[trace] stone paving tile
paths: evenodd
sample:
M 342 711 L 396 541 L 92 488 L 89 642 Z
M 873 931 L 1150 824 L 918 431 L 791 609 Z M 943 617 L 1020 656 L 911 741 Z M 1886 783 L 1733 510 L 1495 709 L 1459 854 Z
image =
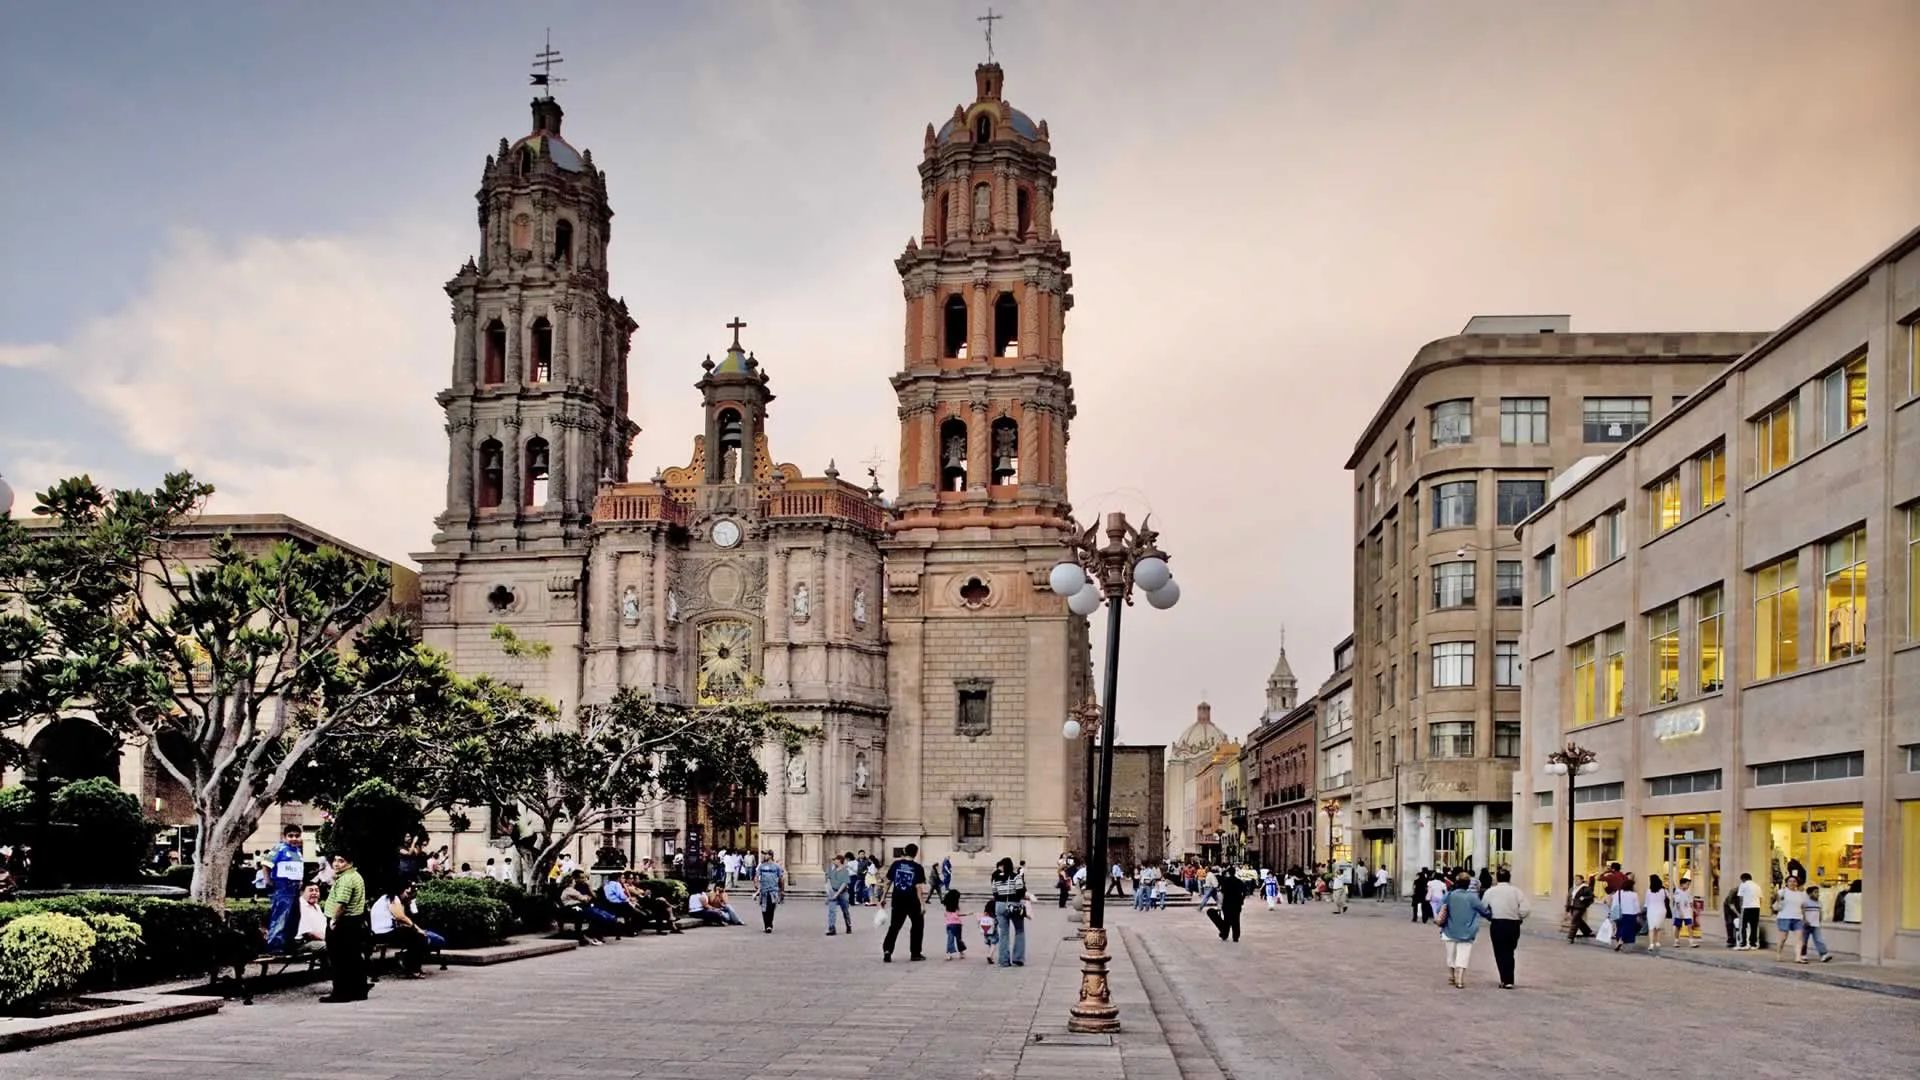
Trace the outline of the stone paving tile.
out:
M 1743 1080 L 1842 1073 L 1852 1080 L 1914 1076 L 1920 1055 L 1920 1002 L 1850 989 L 1582 947 L 1528 933 L 1518 946 L 1518 990 L 1498 990 L 1491 947 L 1484 932 L 1473 951 L 1467 990 L 1448 987 L 1437 929 L 1407 923 L 1403 908 L 1333 914 L 1326 904 L 1247 908 L 1241 944 L 1223 944 L 1198 912 L 1120 913 L 1119 923 L 1152 961 L 1227 1074 L 1240 1080 L 1294 1076 L 1428 1079 L 1435 1075 L 1592 1077 L 1596 1068 L 1690 1076 L 1739 1076 Z
M 693 1079 L 910 1077 L 914 1080 L 1040 1080 L 1070 1074 L 1114 1080 L 1176 1080 L 1153 1013 L 1123 948 L 1114 965 L 1114 990 L 1129 1029 L 1120 1046 L 1034 1048 L 1028 1033 L 1061 1031 L 1078 989 L 1078 944 L 1067 941 L 1064 914 L 1044 907 L 1030 926 L 1028 966 L 1016 970 L 991 967 L 976 936 L 967 962 L 942 961 L 938 926 L 930 926 L 928 962 L 906 962 L 904 941 L 893 965 L 879 962 L 880 935 L 864 922 L 853 936 L 824 937 L 812 905 L 794 904 L 771 937 L 750 928 L 709 929 L 669 938 L 648 938 L 492 967 L 455 968 L 420 981 L 384 980 L 364 1004 L 319 1005 L 320 985 L 262 995 L 251 1008 L 232 1002 L 216 1015 L 180 1023 L 118 1032 L 0 1057 L 0 1078 L 224 1078 L 466 1080 L 558 1076 L 689 1078 Z

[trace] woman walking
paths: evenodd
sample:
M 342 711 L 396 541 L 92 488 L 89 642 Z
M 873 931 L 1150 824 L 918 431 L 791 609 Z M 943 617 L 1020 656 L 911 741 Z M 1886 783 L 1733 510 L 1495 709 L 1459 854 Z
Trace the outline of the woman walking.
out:
M 1667 926 L 1671 912 L 1671 898 L 1664 888 L 1662 878 L 1657 874 L 1652 874 L 1643 901 L 1644 914 L 1648 938 L 1647 952 L 1657 953 L 1661 945 L 1662 935 Z
M 991 880 L 999 966 L 1024 966 L 1025 936 L 1024 932 L 1026 888 L 1023 876 L 1015 866 L 1011 858 L 1002 857 L 996 865 Z
M 1632 876 L 1628 875 L 1625 882 L 1609 899 L 1609 915 L 1616 927 L 1614 951 L 1620 951 L 1633 944 L 1637 936 L 1642 905 L 1639 896 L 1634 887 Z
M 1469 877 L 1463 872 L 1456 878 L 1454 888 L 1443 895 L 1435 905 L 1435 916 L 1440 925 L 1450 984 L 1457 988 L 1463 988 L 1473 942 L 1477 937 L 1481 919 L 1492 915 L 1489 906 L 1471 889 Z

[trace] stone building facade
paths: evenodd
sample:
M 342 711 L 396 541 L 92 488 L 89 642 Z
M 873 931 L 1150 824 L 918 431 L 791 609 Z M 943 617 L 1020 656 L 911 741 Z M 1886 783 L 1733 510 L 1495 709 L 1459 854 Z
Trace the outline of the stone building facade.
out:
M 1316 777 L 1321 799 L 1337 802 L 1338 808 L 1331 816 L 1323 812 L 1316 817 L 1316 829 L 1325 828 L 1319 848 L 1335 861 L 1352 861 L 1356 858 L 1351 800 L 1353 781 L 1353 682 L 1354 654 L 1353 639 L 1350 635 L 1333 649 L 1333 672 L 1317 691 L 1318 752 L 1316 766 Z
M 1548 479 L 1579 459 L 1631 439 L 1766 335 L 1758 333 L 1574 333 L 1566 316 L 1475 318 L 1457 335 L 1422 346 L 1359 438 L 1348 463 L 1354 490 L 1354 782 L 1345 793 L 1366 848 L 1353 854 L 1373 867 L 1387 862 L 1402 889 L 1420 867 L 1447 864 L 1497 865 L 1512 858 L 1511 787 L 1520 745 L 1522 559 L 1510 529 L 1545 502 Z
M 1260 722 L 1247 739 L 1243 756 L 1249 776 L 1252 856 L 1261 867 L 1282 870 L 1295 866 L 1312 866 L 1314 845 L 1317 701 L 1298 702 L 1297 682 L 1283 647 L 1267 686 L 1267 703 Z
M 1832 290 L 1624 446 L 1560 477 L 1545 505 L 1515 530 L 1528 571 L 1523 644 L 1528 670 L 1514 799 L 1518 830 L 1515 881 L 1540 896 L 1564 896 L 1569 871 L 1587 874 L 1614 860 L 1641 875 L 1688 876 L 1717 930 L 1720 898 L 1747 872 L 1770 893 L 1792 871 L 1821 887 L 1824 937 L 1836 949 L 1870 961 L 1920 961 L 1920 230 L 1915 230 Z M 1597 770 L 1575 781 L 1548 773 L 1546 755 L 1571 741 L 1598 754 Z
M 1109 855 L 1106 866 L 1117 860 L 1130 867 L 1155 863 L 1165 857 L 1166 845 L 1165 807 L 1166 749 L 1165 745 L 1117 745 L 1115 749 L 1112 797 L 1109 806 Z
M 1169 836 L 1169 855 L 1178 858 L 1198 855 L 1200 851 L 1200 831 L 1197 787 L 1199 772 L 1219 746 L 1229 741 L 1228 736 L 1211 721 L 1210 704 L 1203 701 L 1196 707 L 1196 719 L 1168 748 L 1164 786 L 1166 828 Z

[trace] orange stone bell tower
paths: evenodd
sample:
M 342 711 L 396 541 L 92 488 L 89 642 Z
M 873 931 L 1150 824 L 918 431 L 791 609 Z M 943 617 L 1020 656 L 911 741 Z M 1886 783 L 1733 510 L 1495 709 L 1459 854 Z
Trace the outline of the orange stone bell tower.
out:
M 1068 711 L 1085 700 L 1088 660 L 1086 625 L 1047 589 L 1046 572 L 1062 558 L 1069 521 L 1066 449 L 1075 405 L 1062 347 L 1065 316 L 1072 306 L 1070 260 L 1051 221 L 1056 179 L 1047 128 L 1005 101 L 1003 68 L 991 61 L 975 69 L 975 99 L 926 132 L 920 173 L 923 211 L 919 232 L 896 262 L 905 292 L 904 369 L 893 376 L 902 431 L 897 515 L 887 542 L 889 667 L 894 712 L 889 724 L 886 821 L 890 844 L 918 840 L 925 854 L 958 851 L 983 874 L 1001 854 L 1042 864 L 1074 846 L 1079 748 L 1067 746 L 1059 731 Z

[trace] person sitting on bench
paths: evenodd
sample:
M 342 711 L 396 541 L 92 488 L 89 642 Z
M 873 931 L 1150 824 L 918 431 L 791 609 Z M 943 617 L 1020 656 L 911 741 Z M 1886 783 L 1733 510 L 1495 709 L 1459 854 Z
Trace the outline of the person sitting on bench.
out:
M 642 927 L 644 920 L 642 913 L 632 901 L 632 895 L 625 882 L 626 874 L 608 874 L 601 887 L 601 907 L 617 919 L 623 931 L 637 931 Z
M 606 928 L 616 924 L 615 917 L 594 903 L 593 893 L 584 870 L 576 870 L 565 878 L 559 896 L 559 900 L 563 922 L 575 924 L 581 944 L 603 944 Z
M 371 927 L 376 945 L 385 945 L 398 951 L 402 972 L 407 979 L 423 978 L 422 967 L 427 954 L 444 946 L 444 938 L 419 926 L 413 918 L 415 911 L 415 889 L 409 883 L 396 895 L 378 897 L 370 909 Z
M 713 890 L 706 892 L 697 892 L 690 895 L 688 907 L 689 915 L 700 920 L 705 925 L 742 925 L 742 921 L 725 902 L 723 889 L 717 886 Z
M 632 888 L 628 895 L 631 902 L 643 918 L 642 926 L 651 926 L 659 934 L 683 932 L 677 926 L 671 904 L 653 892 L 651 886 L 628 875 Z
M 310 953 L 324 950 L 328 926 L 326 918 L 320 906 L 320 887 L 316 884 L 309 884 L 304 888 L 299 902 L 297 928 L 290 951 Z

